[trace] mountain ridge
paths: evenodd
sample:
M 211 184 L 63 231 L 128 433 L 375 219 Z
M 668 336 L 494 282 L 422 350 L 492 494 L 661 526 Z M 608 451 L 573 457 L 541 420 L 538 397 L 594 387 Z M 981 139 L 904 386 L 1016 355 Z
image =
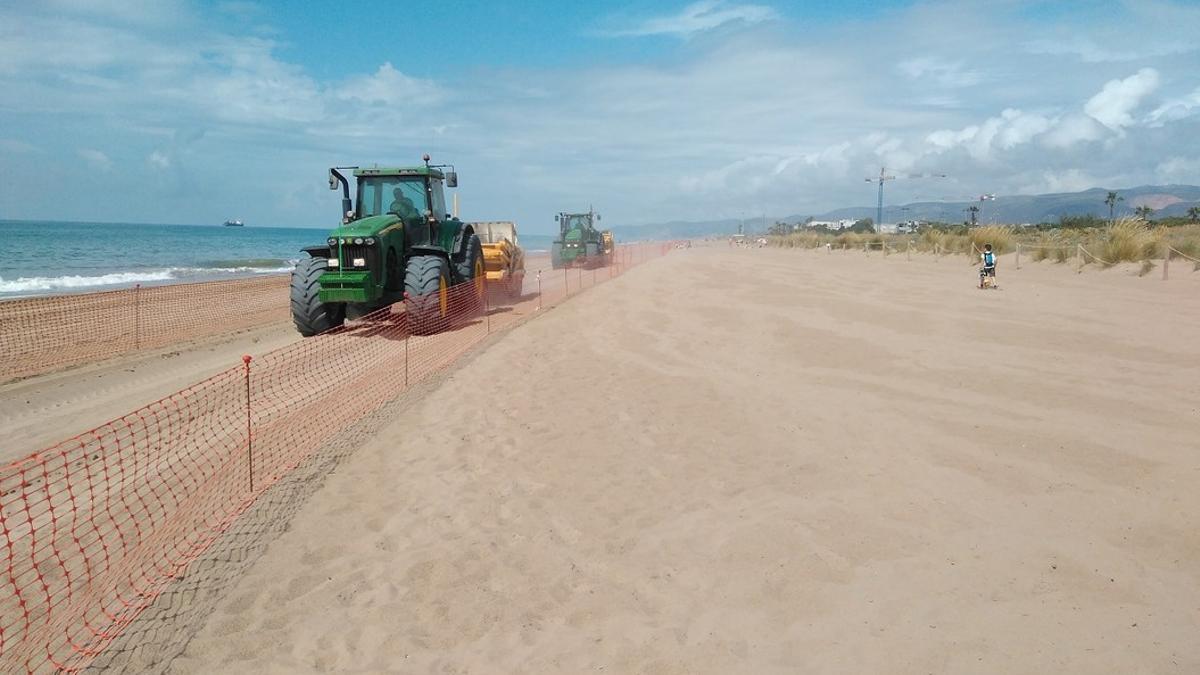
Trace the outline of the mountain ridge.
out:
M 1033 195 L 999 195 L 993 200 L 979 201 L 938 202 L 930 201 L 885 205 L 883 221 L 889 223 L 912 220 L 958 223 L 969 219 L 968 208 L 972 205 L 979 205 L 981 209 L 977 217 L 979 224 L 1032 224 L 1057 221 L 1062 216 L 1092 216 L 1108 218 L 1109 214 L 1105 199 L 1109 191 L 1117 192 L 1122 199 L 1115 210 L 1115 216 L 1132 215 L 1138 206 L 1147 205 L 1155 209 L 1154 218 L 1186 216 L 1189 207 L 1200 207 L 1200 186 L 1183 184 L 1167 184 L 1115 189 L 1098 187 L 1076 192 L 1062 192 Z M 611 228 L 618 240 L 691 238 L 735 233 L 741 220 L 733 218 L 708 221 L 670 221 L 633 226 L 618 226 Z M 768 225 L 775 222 L 802 223 L 810 216 L 817 220 L 876 218 L 875 206 L 854 206 L 835 209 L 821 213 L 765 218 Z M 744 220 L 746 233 L 763 231 L 763 218 L 758 217 Z

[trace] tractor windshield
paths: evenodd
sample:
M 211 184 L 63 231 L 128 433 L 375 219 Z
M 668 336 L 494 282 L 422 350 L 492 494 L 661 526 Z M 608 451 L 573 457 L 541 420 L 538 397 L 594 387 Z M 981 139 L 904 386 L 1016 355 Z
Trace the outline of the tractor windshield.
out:
M 424 176 L 371 176 L 359 178 L 358 189 L 358 218 L 393 213 L 405 220 L 421 217 L 424 212 L 430 210 L 426 194 L 425 180 Z
M 579 214 L 577 215 L 571 215 L 567 216 L 567 221 L 565 229 L 587 229 L 590 225 L 588 216 L 585 214 Z

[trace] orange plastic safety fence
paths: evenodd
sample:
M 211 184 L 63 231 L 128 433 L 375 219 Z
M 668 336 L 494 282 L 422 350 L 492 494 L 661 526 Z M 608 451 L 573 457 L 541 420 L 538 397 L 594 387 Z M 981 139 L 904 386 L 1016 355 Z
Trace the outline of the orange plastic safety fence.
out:
M 288 318 L 287 276 L 275 275 L 246 279 L 124 289 L 115 291 L 0 301 L 0 381 L 29 376 L 139 350 L 156 348 L 186 340 L 254 327 Z
M 670 249 L 666 244 L 620 246 L 606 268 L 534 271 L 526 276 L 522 295 L 507 299 L 467 282 L 428 297 L 410 298 L 334 330 L 243 362 L 206 380 L 106 424 L 0 469 L 0 672 L 71 672 L 85 667 L 208 548 L 256 498 L 344 430 L 449 365 L 484 338 Z M 168 335 L 181 324 L 162 321 L 160 335 Z

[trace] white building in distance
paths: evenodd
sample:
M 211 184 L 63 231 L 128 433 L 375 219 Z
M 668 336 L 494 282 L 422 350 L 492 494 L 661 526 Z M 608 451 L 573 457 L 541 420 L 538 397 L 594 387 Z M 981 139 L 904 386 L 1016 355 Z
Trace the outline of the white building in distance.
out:
M 833 221 L 814 220 L 810 222 L 797 224 L 797 228 L 802 226 L 809 227 L 818 227 L 823 226 L 829 230 L 839 230 L 848 228 L 854 225 L 856 219 L 842 219 Z

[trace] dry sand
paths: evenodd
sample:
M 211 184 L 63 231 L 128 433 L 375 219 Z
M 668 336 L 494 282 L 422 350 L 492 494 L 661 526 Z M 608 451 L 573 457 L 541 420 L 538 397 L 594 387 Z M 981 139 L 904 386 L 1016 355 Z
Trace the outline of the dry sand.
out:
M 140 350 L 58 371 L 0 384 L 0 463 L 13 461 L 119 417 L 224 370 L 241 365 L 242 354 L 257 356 L 301 340 L 289 319 L 280 320 L 278 312 L 255 328 L 244 328 L 254 316 L 236 312 L 238 319 L 206 328 L 201 337 L 185 337 L 185 333 L 159 335 L 164 346 Z M 220 288 L 222 293 L 202 302 L 195 310 L 202 315 L 221 307 L 260 306 L 276 301 L 284 303 L 282 316 L 286 316 L 286 289 L 280 290 L 277 278 L 155 288 L 164 311 L 176 315 L 196 298 L 167 302 L 169 293 L 175 289 Z M 117 334 L 126 329 L 118 316 L 92 317 L 93 325 L 67 324 L 52 328 L 58 335 Z M 536 292 L 535 269 L 549 266 L 548 256 L 534 253 L 527 258 L 526 293 Z M 82 294 L 61 298 L 86 306 L 112 294 Z M 5 303 L 0 303 L 0 327 L 6 326 Z M 46 317 L 46 331 L 57 317 Z M 153 305 L 147 304 L 147 314 L 158 311 Z
M 1076 275 L 1042 265 L 1001 275 L 1003 291 L 974 290 L 974 270 L 959 259 L 881 260 L 856 254 L 696 248 L 639 268 L 525 324 L 472 358 L 343 464 L 228 595 L 172 668 L 179 672 L 898 672 L 1156 672 L 1200 672 L 1200 372 L 1200 284 L 1140 279 L 1116 272 Z

